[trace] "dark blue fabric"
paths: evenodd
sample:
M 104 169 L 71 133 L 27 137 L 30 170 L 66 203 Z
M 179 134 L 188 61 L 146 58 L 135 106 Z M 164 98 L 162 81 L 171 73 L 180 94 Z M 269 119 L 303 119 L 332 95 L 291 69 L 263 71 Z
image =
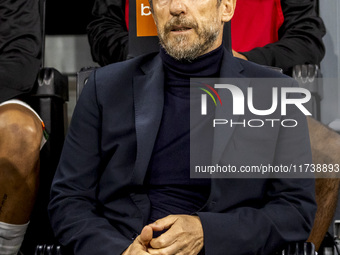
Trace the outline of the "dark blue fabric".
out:
M 64 246 L 70 246 L 75 254 L 88 255 L 120 255 L 141 232 L 149 219 L 150 209 L 149 198 L 142 188 L 159 128 L 164 104 L 164 74 L 162 61 L 159 55 L 147 55 L 97 69 L 92 73 L 77 103 L 67 135 L 57 171 L 52 184 L 49 211 L 51 225 L 58 240 Z M 314 180 L 289 178 L 277 179 L 222 179 L 212 178 L 210 195 L 205 207 L 198 213 L 204 230 L 204 250 L 206 255 L 245 254 L 273 254 L 276 249 L 287 243 L 306 240 L 310 232 L 316 210 Z M 277 165 L 289 163 L 298 165 L 312 162 L 306 118 L 297 107 L 292 107 L 292 111 L 288 111 L 286 118 L 296 119 L 300 125 L 295 128 L 282 128 L 278 125 L 260 133 L 258 129 L 236 126 L 232 132 L 221 139 L 214 142 L 214 157 L 217 163 L 226 164 L 240 162 L 246 164 L 254 160 L 271 162 Z M 221 68 L 221 77 L 233 77 L 239 80 L 250 77 L 284 78 L 283 74 L 233 57 L 225 50 Z M 272 84 L 276 87 L 298 86 L 291 78 L 281 80 L 281 84 Z M 271 104 L 271 97 L 260 97 L 264 105 Z M 268 86 L 259 86 L 259 93 L 267 94 Z M 229 104 L 224 104 L 220 111 L 230 112 Z M 274 119 L 280 118 L 280 110 L 269 116 Z M 264 139 L 270 141 L 269 146 L 259 146 Z M 253 118 L 251 114 L 245 112 L 244 119 Z M 239 141 L 236 147 L 234 141 Z
M 223 54 L 223 49 L 221 45 L 219 48 L 211 52 L 200 57 L 196 60 L 192 62 L 180 62 L 174 59 L 170 56 L 162 49 L 161 56 L 163 62 L 165 74 L 165 89 L 163 115 L 158 135 L 155 144 L 147 175 L 145 182 L 149 187 L 149 196 L 151 203 L 151 214 L 149 222 L 152 222 L 171 214 L 191 214 L 203 207 L 207 200 L 210 192 L 210 179 L 190 179 L 190 133 L 192 131 L 191 139 L 196 139 L 202 145 L 198 151 L 200 160 L 208 164 L 211 162 L 212 136 L 212 132 L 203 132 L 212 127 L 211 122 L 209 118 L 204 118 L 203 125 L 197 125 L 190 132 L 190 79 L 196 77 L 218 77 Z M 200 97 L 193 97 L 191 100 L 198 100 L 198 105 L 200 102 Z M 202 133 L 207 134 L 202 136 Z

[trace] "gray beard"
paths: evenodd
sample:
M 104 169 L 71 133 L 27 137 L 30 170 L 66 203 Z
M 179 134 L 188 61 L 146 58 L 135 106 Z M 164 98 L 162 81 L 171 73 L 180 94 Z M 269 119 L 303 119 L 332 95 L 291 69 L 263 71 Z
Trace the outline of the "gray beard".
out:
M 188 36 L 186 35 L 180 35 L 170 41 L 168 37 L 170 31 L 159 33 L 160 43 L 167 53 L 171 56 L 177 60 L 182 61 L 188 61 L 190 62 L 202 55 L 210 48 L 211 48 L 214 43 L 220 34 L 220 30 L 216 27 L 212 26 L 207 27 L 209 28 L 202 30 L 204 31 L 199 31 L 195 28 L 194 28 L 200 40 L 195 41 L 190 47 L 184 47 L 186 41 Z

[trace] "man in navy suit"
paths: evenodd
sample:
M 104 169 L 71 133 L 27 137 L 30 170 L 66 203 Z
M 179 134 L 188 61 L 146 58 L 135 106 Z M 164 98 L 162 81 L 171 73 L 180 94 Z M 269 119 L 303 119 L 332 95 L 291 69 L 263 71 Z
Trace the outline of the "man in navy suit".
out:
M 222 45 L 223 24 L 233 17 L 236 0 L 152 0 L 151 5 L 162 48 L 158 54 L 150 54 L 97 69 L 90 77 L 76 106 L 59 165 L 53 182 L 49 209 L 52 226 L 61 244 L 70 247 L 75 254 L 138 254 L 205 254 L 209 255 L 230 254 L 271 254 L 289 242 L 306 240 L 312 227 L 316 206 L 314 198 L 314 180 L 310 178 L 190 178 L 190 161 L 192 153 L 196 156 L 194 160 L 213 165 L 250 165 L 258 163 L 276 166 L 311 164 L 311 156 L 306 118 L 294 104 L 287 107 L 287 115 L 282 117 L 279 109 L 271 113 L 270 119 L 295 119 L 298 124 L 294 128 L 278 125 L 254 128 L 236 125 L 213 128 L 212 123 L 215 108 L 208 104 L 209 117 L 199 115 L 197 126 L 190 123 L 190 101 L 200 104 L 201 97 L 190 98 L 190 78 L 215 77 L 233 78 L 243 93 L 254 86 L 254 101 L 258 102 L 257 109 L 266 109 L 271 105 L 271 89 L 275 86 L 279 88 L 297 86 L 293 80 L 275 71 L 233 57 Z M 216 107 L 216 116 L 222 113 L 235 123 L 242 121 L 232 113 L 232 97 L 218 90 L 225 108 Z M 277 78 L 277 83 L 271 87 L 254 81 L 248 81 L 247 77 Z M 251 111 L 245 111 L 243 118 L 255 118 Z M 194 139 L 196 146 L 189 146 Z

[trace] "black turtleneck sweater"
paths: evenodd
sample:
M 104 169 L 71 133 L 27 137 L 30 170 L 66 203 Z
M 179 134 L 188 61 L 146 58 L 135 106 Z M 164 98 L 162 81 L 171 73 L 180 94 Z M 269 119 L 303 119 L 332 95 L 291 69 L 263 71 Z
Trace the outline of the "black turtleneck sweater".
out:
M 161 48 L 160 55 L 163 61 L 165 76 L 165 89 L 163 115 L 153 152 L 150 162 L 145 182 L 148 187 L 148 192 L 151 203 L 151 214 L 148 222 L 153 222 L 170 214 L 191 214 L 203 207 L 207 200 L 210 193 L 210 179 L 190 179 L 190 100 L 199 100 L 196 105 L 200 105 L 200 97 L 190 98 L 190 78 L 207 77 L 218 77 L 223 56 L 223 47 L 221 46 L 211 52 L 204 55 L 191 62 L 181 62 L 174 59 Z M 205 132 L 209 125 L 212 127 L 212 122 L 207 118 L 202 118 L 204 123 L 191 128 L 191 139 L 197 139 L 199 145 L 194 150 L 201 162 L 210 162 L 211 158 L 212 138 L 212 132 Z M 207 135 L 201 137 L 202 132 Z

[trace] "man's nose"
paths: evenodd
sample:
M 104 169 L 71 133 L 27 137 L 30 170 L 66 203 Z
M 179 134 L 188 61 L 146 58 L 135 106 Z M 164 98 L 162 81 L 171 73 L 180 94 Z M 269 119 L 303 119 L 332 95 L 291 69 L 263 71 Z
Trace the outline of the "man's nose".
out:
M 183 0 L 171 0 L 170 7 L 170 11 L 171 15 L 176 16 L 178 16 L 182 14 L 186 14 L 187 11 L 185 2 L 187 1 Z

